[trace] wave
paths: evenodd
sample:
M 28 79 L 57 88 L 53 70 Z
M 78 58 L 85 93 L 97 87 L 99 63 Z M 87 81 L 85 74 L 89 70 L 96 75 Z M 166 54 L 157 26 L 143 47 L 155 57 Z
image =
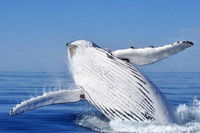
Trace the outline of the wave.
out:
M 147 123 L 142 123 L 126 121 L 127 122 L 121 121 L 106 121 L 97 116 L 94 116 L 86 115 L 82 118 L 76 121 L 76 124 L 90 129 L 95 131 L 104 132 L 140 132 L 144 133 L 155 132 L 169 133 L 174 132 L 172 133 L 177 133 L 188 132 L 186 133 L 200 132 L 200 100 L 194 98 L 190 104 L 189 105 L 183 104 L 178 105 L 174 110 L 174 114 L 176 122 L 174 123 L 167 124 Z

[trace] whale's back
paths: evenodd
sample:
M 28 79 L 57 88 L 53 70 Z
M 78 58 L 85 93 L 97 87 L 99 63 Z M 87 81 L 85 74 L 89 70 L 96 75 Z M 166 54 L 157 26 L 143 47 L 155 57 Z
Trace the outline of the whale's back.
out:
M 77 49 L 76 53 L 71 60 L 71 67 L 75 83 L 83 89 L 87 100 L 111 120 L 120 120 L 143 121 L 152 121 L 166 123 L 171 120 L 169 110 L 167 109 L 167 105 L 164 98 L 160 94 L 159 90 L 152 85 L 139 71 L 130 64 L 114 57 L 108 52 L 102 49 L 98 48 L 91 47 L 86 49 Z

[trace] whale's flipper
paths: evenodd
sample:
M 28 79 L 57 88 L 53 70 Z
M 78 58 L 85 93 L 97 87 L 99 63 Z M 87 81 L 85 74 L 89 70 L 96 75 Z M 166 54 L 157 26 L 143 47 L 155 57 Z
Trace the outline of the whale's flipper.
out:
M 193 45 L 193 43 L 188 41 L 178 41 L 176 42 L 171 44 L 165 45 L 161 47 L 156 47 L 152 46 L 145 48 L 134 48 L 132 47 L 128 49 L 117 50 L 112 52 L 113 56 L 114 56 L 120 59 L 129 61 L 130 63 L 140 65 L 145 65 L 153 63 L 162 59 L 170 55 L 172 55 L 189 47 Z
M 82 99 L 84 99 L 84 92 L 83 94 L 82 89 L 76 89 L 74 90 L 62 90 L 53 92 L 45 93 L 41 96 L 38 96 L 34 98 L 29 99 L 18 104 L 13 107 L 10 111 L 10 115 L 16 115 L 24 112 L 27 111 L 44 106 L 55 104 L 66 103 L 72 102 L 76 102 Z

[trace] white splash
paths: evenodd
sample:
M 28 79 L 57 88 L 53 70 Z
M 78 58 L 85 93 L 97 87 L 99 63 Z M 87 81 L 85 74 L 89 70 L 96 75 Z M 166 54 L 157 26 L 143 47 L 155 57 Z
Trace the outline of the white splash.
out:
M 189 106 L 185 104 L 180 104 L 179 107 L 178 105 L 174 111 L 177 122 L 175 123 L 165 124 L 145 123 L 129 122 L 117 121 L 113 121 L 107 122 L 100 119 L 99 117 L 95 116 L 84 116 L 80 121 L 79 119 L 76 123 L 81 126 L 89 128 L 96 131 L 105 132 L 138 132 L 147 133 L 151 132 L 162 133 L 183 133 L 181 132 L 187 133 L 200 132 L 200 100 L 194 99 L 191 104 L 190 106 Z
M 76 124 L 80 125 L 80 126 L 88 128 L 95 131 L 104 132 L 111 132 L 112 130 L 110 127 L 109 122 L 104 121 L 98 117 L 96 116 L 91 116 L 87 115 L 85 116 L 81 119 L 76 121 Z
M 182 104 L 177 107 L 175 111 L 175 115 L 177 123 L 180 124 L 185 124 L 192 121 L 200 122 L 200 100 L 199 100 L 195 98 L 194 98 L 192 102 L 191 106 L 187 106 L 186 104 Z
M 191 122 L 184 124 L 186 125 L 170 124 L 163 124 L 147 123 L 143 123 L 125 122 L 120 122 L 112 121 L 108 124 L 110 124 L 111 129 L 113 129 L 113 131 L 120 132 L 132 132 L 147 133 L 151 132 L 162 133 L 176 133 L 189 132 L 189 133 L 193 132 L 200 131 L 200 124 L 199 122 L 195 123 L 189 123 Z

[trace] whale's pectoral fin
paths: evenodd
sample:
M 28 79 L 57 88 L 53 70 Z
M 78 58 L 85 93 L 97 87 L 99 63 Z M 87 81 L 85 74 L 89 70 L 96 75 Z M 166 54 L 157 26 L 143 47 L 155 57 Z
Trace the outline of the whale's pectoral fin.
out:
M 82 89 L 77 89 L 73 90 L 61 90 L 53 92 L 45 93 L 41 96 L 38 96 L 34 98 L 29 99 L 18 104 L 13 107 L 10 111 L 10 115 L 16 115 L 24 112 L 27 111 L 44 106 L 55 104 L 66 103 L 72 102 L 76 102 L 80 100 L 85 98 L 84 96 L 84 92 L 83 94 Z
M 125 60 L 133 64 L 141 65 L 145 65 L 153 63 L 158 61 L 170 55 L 172 55 L 189 47 L 193 45 L 193 43 L 188 41 L 178 41 L 176 42 L 171 44 L 165 45 L 161 47 L 156 47 L 152 46 L 145 48 L 134 48 L 132 47 L 128 49 L 118 50 L 112 52 L 113 56 L 114 56 L 120 59 Z

